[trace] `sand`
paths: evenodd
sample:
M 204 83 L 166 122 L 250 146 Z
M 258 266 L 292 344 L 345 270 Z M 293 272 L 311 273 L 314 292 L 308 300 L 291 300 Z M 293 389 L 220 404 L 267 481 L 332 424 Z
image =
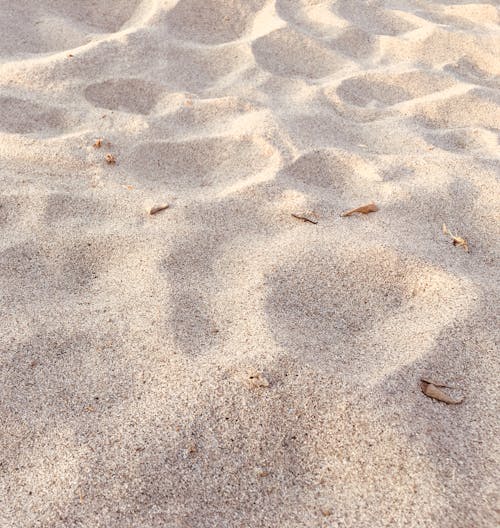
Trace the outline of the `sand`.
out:
M 498 300 L 500 69 L 499 5 L 497 1 L 357 0 L 0 0 L 0 528 L 404 527 L 475 528 L 499 525 Z M 427 398 L 419 388 L 423 376 L 455 386 L 448 392 L 466 398 L 461 405 L 449 405 Z M 374 201 L 378 212 L 341 218 L 342 211 Z M 453 235 L 467 239 L 469 253 L 441 231 L 444 222 Z M 151 207 L 170 206 L 150 216 Z M 304 214 L 317 225 L 291 216 Z

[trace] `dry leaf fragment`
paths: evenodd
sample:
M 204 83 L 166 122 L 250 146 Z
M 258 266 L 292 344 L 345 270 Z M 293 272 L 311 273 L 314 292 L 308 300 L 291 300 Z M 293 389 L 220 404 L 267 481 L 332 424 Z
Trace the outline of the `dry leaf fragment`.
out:
M 369 213 L 378 211 L 378 207 L 373 202 L 353 209 L 351 209 L 342 213 L 341 214 L 342 217 L 350 216 L 357 213 L 363 214 L 367 214 Z
M 105 159 L 108 164 L 112 165 L 116 163 L 116 161 L 115 157 L 111 154 L 107 154 Z
M 421 378 L 421 381 L 426 383 L 431 384 L 437 387 L 448 388 L 455 388 L 451 386 L 434 380 L 430 378 Z
M 421 380 L 421 389 L 424 394 L 429 397 L 443 402 L 447 404 L 459 404 L 463 402 L 465 398 L 456 399 L 452 398 L 439 388 L 435 385 L 424 380 Z
M 182 455 L 184 459 L 194 456 L 198 451 L 197 447 L 194 443 L 190 443 L 192 444 L 187 445 L 185 449 L 182 451 Z
M 101 139 L 103 138 L 98 138 L 93 145 L 93 147 L 97 149 L 101 148 L 103 140 Z
M 150 215 L 154 215 L 160 212 L 169 208 L 170 207 L 169 204 L 162 204 L 164 205 L 155 206 L 151 208 L 149 213 Z
M 322 515 L 325 517 L 331 516 L 332 514 L 332 510 L 328 508 L 325 508 L 321 510 Z
M 456 246 L 463 247 L 463 248 L 466 252 L 470 252 L 469 251 L 467 240 L 461 237 L 454 235 L 450 232 L 445 224 L 443 224 L 442 228 L 443 234 L 448 235 L 451 237 L 453 245 Z
M 262 387 L 266 388 L 270 386 L 270 383 L 266 377 L 261 373 L 254 373 L 249 376 L 249 379 L 252 386 L 257 387 Z
M 269 476 L 269 472 L 266 470 L 262 470 L 258 472 L 258 476 L 262 478 Z
M 303 214 L 299 214 L 291 213 L 291 216 L 302 221 L 314 224 L 318 224 L 318 221 L 312 219 L 308 217 L 308 215 Z
M 453 245 L 463 247 L 466 252 L 470 251 L 469 250 L 468 248 L 468 244 L 466 240 L 460 237 L 453 236 Z

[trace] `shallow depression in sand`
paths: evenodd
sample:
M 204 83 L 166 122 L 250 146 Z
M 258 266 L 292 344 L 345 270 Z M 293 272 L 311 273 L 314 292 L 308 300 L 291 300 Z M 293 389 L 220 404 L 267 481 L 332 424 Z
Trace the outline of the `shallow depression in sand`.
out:
M 88 101 L 96 106 L 113 110 L 121 110 L 132 113 L 148 114 L 155 105 L 159 97 L 163 90 L 159 85 L 139 79 L 130 78 L 132 79 L 112 79 L 89 85 L 85 90 L 85 96 Z
M 415 28 L 416 26 L 403 18 L 400 14 L 394 11 L 384 8 L 383 2 L 367 2 L 364 0 L 338 0 L 333 6 L 333 10 L 353 25 L 361 28 L 372 33 L 384 35 L 398 35 Z
M 384 105 L 391 105 L 415 98 L 424 96 L 434 92 L 448 88 L 454 84 L 453 80 L 446 76 L 418 71 L 412 71 L 399 74 L 368 74 L 344 79 L 337 89 L 338 95 L 347 102 L 359 106 L 365 106 L 373 102 Z
M 36 2 L 28 0 L 0 0 L 0 36 L 0 54 L 39 53 L 62 50 L 75 47 L 88 42 L 90 33 L 109 32 L 117 31 L 133 14 L 142 0 L 80 0 L 76 2 L 68 2 L 64 0 L 43 0 Z
M 176 142 L 146 142 L 136 147 L 132 153 L 127 163 L 138 179 L 143 179 L 151 182 L 164 184 L 176 189 L 190 189 L 198 187 L 213 186 L 232 183 L 256 174 L 267 167 L 274 152 L 271 146 L 260 138 L 252 136 L 244 136 L 238 139 L 222 137 L 215 137 Z
M 291 355 L 311 364 L 334 369 L 340 368 L 382 370 L 389 363 L 400 364 L 406 354 L 405 343 L 398 343 L 398 335 L 405 334 L 407 340 L 425 329 L 431 336 L 457 309 L 453 304 L 461 302 L 453 291 L 457 287 L 448 275 L 415 259 L 400 256 L 396 251 L 371 246 L 365 249 L 316 246 L 309 248 L 300 248 L 268 279 L 269 293 L 267 308 L 269 326 L 279 344 Z M 437 321 L 428 315 L 436 305 L 441 306 L 441 320 Z M 390 341 L 391 349 L 386 348 Z
M 194 41 L 206 44 L 217 44 L 239 39 L 251 26 L 256 13 L 266 4 L 266 0 L 206 0 L 202 2 L 198 0 L 180 0 L 169 12 L 167 18 L 167 23 L 170 30 L 176 37 L 183 40 Z
M 92 239 L 84 236 L 67 240 L 59 235 L 51 235 L 49 243 L 40 243 L 30 240 L 19 243 L 0 251 L 0 268 L 6 276 L 10 276 L 11 280 L 7 281 L 0 277 L 0 285 L 4 295 L 4 299 L 21 303 L 52 302 L 87 293 L 97 281 L 106 276 L 110 267 L 117 261 L 123 268 L 124 256 L 132 251 L 130 241 L 111 237 L 100 239 L 96 237 Z M 20 283 L 26 287 L 17 287 Z
M 67 124 L 67 119 L 65 113 L 61 110 L 42 104 L 26 100 L 13 97 L 0 97 L 0 130 L 9 133 L 25 134 L 36 132 L 51 132 L 64 129 Z
M 498 129 L 500 125 L 500 96 L 496 91 L 479 88 L 475 88 L 464 94 L 447 97 L 449 98 L 423 102 L 415 106 L 412 112 L 418 121 L 430 128 L 446 128 L 476 126 L 495 129 Z
M 342 67 L 344 61 L 331 49 L 321 46 L 317 41 L 291 29 L 279 29 L 255 41 L 252 47 L 256 61 L 264 69 L 276 75 L 285 76 L 296 76 L 308 78 L 319 78 L 331 74 Z
M 281 176 L 287 181 L 291 180 L 302 185 L 314 186 L 337 193 L 343 193 L 348 188 L 354 185 L 358 185 L 357 180 L 359 178 L 359 184 L 365 185 L 369 179 L 370 167 L 358 157 L 350 153 L 341 151 L 324 149 L 325 150 L 315 150 L 302 155 L 282 171 Z

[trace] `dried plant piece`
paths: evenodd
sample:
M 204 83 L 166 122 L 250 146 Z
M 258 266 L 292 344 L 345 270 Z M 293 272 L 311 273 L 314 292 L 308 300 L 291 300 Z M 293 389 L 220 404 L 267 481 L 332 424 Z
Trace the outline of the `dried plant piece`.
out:
M 93 147 L 97 149 L 101 148 L 103 140 L 101 139 L 103 138 L 98 138 L 93 145 Z
M 434 380 L 430 378 L 421 378 L 421 381 L 426 383 L 431 384 L 437 387 L 448 388 L 455 388 L 451 386 Z
M 70 58 L 74 57 L 74 55 L 70 53 L 69 54 L 68 52 L 67 57 Z
M 155 206 L 150 209 L 149 213 L 150 215 L 154 215 L 160 212 L 169 208 L 170 207 L 169 204 L 162 204 L 164 205 Z
M 105 158 L 107 163 L 111 165 L 113 165 L 117 162 L 116 161 L 115 157 L 111 154 L 108 153 Z
M 184 459 L 186 459 L 195 455 L 198 451 L 197 445 L 193 443 L 189 443 L 182 451 L 182 455 Z
M 250 384 L 254 387 L 266 388 L 270 386 L 270 382 L 268 380 L 262 373 L 259 372 L 250 374 L 249 378 Z
M 269 471 L 265 470 L 259 470 L 257 474 L 259 477 L 264 478 L 268 476 L 269 476 Z
M 328 517 L 332 515 L 332 510 L 328 508 L 323 508 L 321 511 L 321 512 L 324 517 Z
M 302 221 L 314 224 L 318 224 L 318 221 L 315 220 L 309 217 L 311 215 L 306 215 L 301 213 L 297 214 L 296 213 L 292 213 L 291 216 Z
M 350 216 L 354 214 L 367 214 L 369 213 L 378 211 L 378 207 L 374 204 L 376 203 L 371 202 L 371 203 L 355 208 L 349 210 L 342 213 L 341 214 L 342 217 L 345 217 Z
M 452 398 L 446 394 L 443 390 L 437 386 L 422 379 L 420 384 L 422 392 L 427 396 L 434 399 L 441 401 L 447 404 L 459 404 L 463 402 L 465 398 L 456 399 Z
M 466 252 L 470 252 L 469 251 L 467 240 L 461 237 L 454 235 L 450 232 L 445 224 L 443 224 L 442 230 L 444 234 L 451 237 L 453 245 L 456 246 L 463 247 L 463 248 Z
M 466 240 L 460 237 L 453 236 L 453 245 L 456 246 L 463 247 L 466 252 L 468 252 L 469 251 L 468 244 Z

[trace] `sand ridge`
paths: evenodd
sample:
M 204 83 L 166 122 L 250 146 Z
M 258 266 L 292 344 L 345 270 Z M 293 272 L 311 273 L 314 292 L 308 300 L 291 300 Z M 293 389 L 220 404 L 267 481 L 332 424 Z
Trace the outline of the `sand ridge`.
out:
M 0 0 L 0 424 L 0 527 L 190 527 L 492 527 L 498 524 L 498 252 L 498 199 L 500 104 L 500 39 L 498 3 L 493 1 L 351 0 L 63 0 Z M 449 407 L 424 397 L 418 385 L 422 375 L 458 386 L 466 401 Z M 364 216 L 340 218 L 342 210 L 375 200 L 380 211 Z M 442 233 L 442 224 L 469 241 L 469 254 Z M 317 225 L 300 221 L 291 214 L 307 212 L 319 221 Z M 151 207 L 167 203 L 170 208 L 150 216 Z

